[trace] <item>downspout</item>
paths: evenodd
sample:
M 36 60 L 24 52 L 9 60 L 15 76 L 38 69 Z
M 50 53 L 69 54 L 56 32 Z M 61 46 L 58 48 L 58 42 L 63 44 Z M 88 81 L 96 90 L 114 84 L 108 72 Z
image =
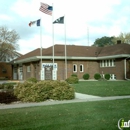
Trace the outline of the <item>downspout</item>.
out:
M 126 61 L 129 57 L 130 59 L 130 56 L 125 59 L 124 60 L 124 70 L 125 80 L 129 80 L 130 80 L 130 79 L 127 78 L 126 75 Z

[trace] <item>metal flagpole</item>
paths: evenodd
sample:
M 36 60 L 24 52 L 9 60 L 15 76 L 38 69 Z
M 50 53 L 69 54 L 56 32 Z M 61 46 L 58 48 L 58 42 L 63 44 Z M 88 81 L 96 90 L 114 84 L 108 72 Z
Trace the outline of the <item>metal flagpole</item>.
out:
M 53 45 L 52 49 L 53 57 L 53 75 L 54 75 L 54 30 L 53 19 L 54 15 L 53 17 L 53 10 L 52 12 L 52 41 Z M 53 4 L 52 2 L 52 6 L 53 8 Z M 53 76 L 53 77 L 54 77 L 54 76 Z
M 66 43 L 66 25 L 65 14 L 64 17 L 64 29 L 65 41 L 65 77 L 67 80 L 67 56 Z
M 88 41 L 88 47 L 89 45 L 89 27 L 87 27 L 87 33 L 88 39 L 87 37 Z
M 42 20 L 40 18 L 40 49 L 41 61 L 41 75 L 40 79 L 42 80 L 42 25 L 41 27 Z

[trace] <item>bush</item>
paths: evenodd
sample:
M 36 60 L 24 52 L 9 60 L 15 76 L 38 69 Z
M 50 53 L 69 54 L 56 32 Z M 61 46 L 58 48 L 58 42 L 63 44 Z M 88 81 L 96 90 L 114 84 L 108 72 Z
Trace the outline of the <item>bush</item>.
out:
M 89 75 L 90 74 L 86 73 L 83 75 L 83 79 L 88 80 L 89 79 Z
M 0 84 L 0 89 L 13 89 L 15 87 L 13 86 L 17 84 L 15 83 L 2 83 L 4 84 Z
M 110 79 L 110 74 L 105 74 L 105 79 L 108 80 Z
M 26 81 L 34 83 L 37 83 L 37 79 L 33 77 L 30 78 L 26 80 Z
M 28 102 L 30 100 L 27 98 L 30 98 L 31 90 L 31 86 L 35 85 L 33 84 L 35 83 L 25 81 L 24 83 L 18 83 L 14 90 L 14 95 L 18 97 L 17 98 L 21 100 L 22 101 L 26 101 L 26 98 Z
M 67 83 L 66 82 L 54 81 L 46 80 L 48 81 L 40 81 L 36 83 L 26 82 L 18 84 L 18 87 L 17 85 L 14 91 L 14 93 L 21 101 L 28 102 L 37 102 L 44 101 L 48 99 L 60 100 L 69 99 L 73 99 L 74 97 L 74 89 Z
M 77 77 L 77 74 L 73 74 L 70 76 Z
M 74 84 L 78 83 L 79 79 L 78 81 L 78 77 L 72 76 L 66 79 L 66 81 L 70 84 Z
M 101 79 L 101 75 L 98 73 L 97 72 L 94 76 L 95 79 L 97 80 Z
M 7 104 L 15 101 L 19 101 L 18 100 L 16 96 L 14 96 L 13 92 L 0 92 L 0 103 L 6 103 Z
M 74 88 L 70 86 L 67 82 L 63 82 L 55 81 L 55 83 L 53 87 L 55 88 L 51 90 L 51 96 L 50 94 L 51 99 L 58 100 L 62 100 L 66 99 L 66 100 L 70 99 L 74 99 L 75 95 L 74 92 Z
M 2 84 L 0 84 L 0 89 L 4 89 L 4 85 Z

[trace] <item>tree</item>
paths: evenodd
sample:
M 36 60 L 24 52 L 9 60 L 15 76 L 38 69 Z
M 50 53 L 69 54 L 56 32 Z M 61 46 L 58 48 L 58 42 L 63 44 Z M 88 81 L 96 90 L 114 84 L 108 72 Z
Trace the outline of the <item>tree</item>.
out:
M 97 46 L 102 47 L 109 45 L 113 45 L 115 43 L 111 40 L 115 37 L 114 36 L 110 37 L 105 36 L 101 38 L 97 38 L 94 43 L 93 46 Z
M 6 57 L 11 58 L 12 58 L 16 56 L 16 50 L 17 50 L 19 46 L 18 47 L 17 41 L 18 41 L 20 37 L 19 36 L 15 30 L 10 30 L 5 27 L 0 27 L 0 61 L 3 61 L 1 60 L 8 58 Z
M 114 37 L 112 41 L 116 44 L 117 44 L 117 41 L 120 40 L 122 44 L 123 43 L 130 43 L 130 33 L 122 33 L 122 32 L 118 35 L 120 36 Z

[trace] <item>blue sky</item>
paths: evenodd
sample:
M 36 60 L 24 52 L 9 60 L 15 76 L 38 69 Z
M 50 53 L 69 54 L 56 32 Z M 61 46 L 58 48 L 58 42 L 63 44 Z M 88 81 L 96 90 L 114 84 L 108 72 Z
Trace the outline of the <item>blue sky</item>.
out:
M 0 15 L 0 26 L 6 26 L 7 28 L 16 30 L 20 36 L 20 40 L 18 41 L 19 47 L 18 52 L 24 54 L 33 50 L 41 46 L 40 41 L 40 28 L 36 26 L 29 27 L 28 24 L 30 21 L 34 21 L 40 18 L 42 19 L 42 47 L 45 48 L 49 47 L 53 45 L 52 32 L 52 22 L 58 18 L 65 15 L 66 26 L 63 24 L 54 24 L 54 44 L 65 44 L 65 33 L 64 26 L 66 29 L 66 44 L 71 45 L 82 45 L 89 46 L 93 44 L 96 39 L 105 36 L 118 36 L 121 32 L 126 33 L 130 32 L 129 24 L 130 22 L 130 0 L 73 0 L 18 0 L 0 0 L 0 8 L 1 6 Z M 40 6 L 40 2 L 46 3 L 53 6 L 53 17 L 45 14 L 39 11 Z

